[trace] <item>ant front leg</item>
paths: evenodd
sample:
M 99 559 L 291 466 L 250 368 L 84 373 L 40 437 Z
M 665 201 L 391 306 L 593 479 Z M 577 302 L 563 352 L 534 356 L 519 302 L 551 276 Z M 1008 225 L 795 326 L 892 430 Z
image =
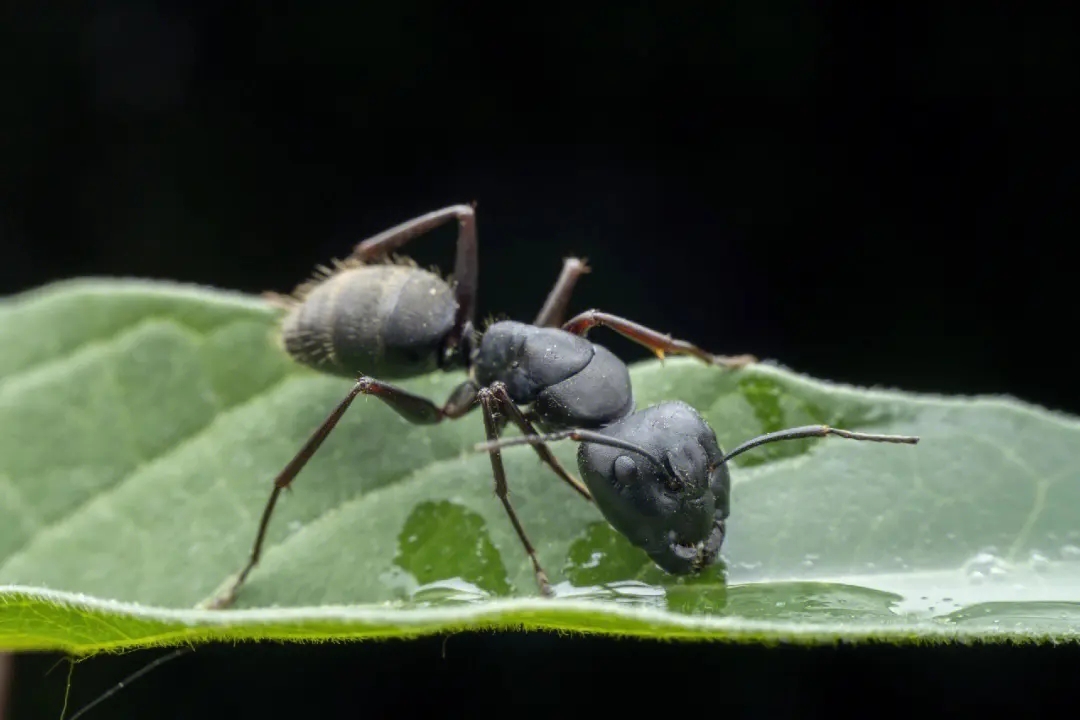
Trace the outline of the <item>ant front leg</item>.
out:
M 259 561 L 272 514 L 282 491 L 288 488 L 336 426 L 358 395 L 368 395 L 376 397 L 388 405 L 405 419 L 414 424 L 434 424 L 446 419 L 455 419 L 463 416 L 475 406 L 479 388 L 468 380 L 455 389 L 444 406 L 440 408 L 427 399 L 373 378 L 361 376 L 344 399 L 339 403 L 274 480 L 274 485 L 260 520 L 255 541 L 247 563 L 226 591 L 216 596 L 204 605 L 211 609 L 222 609 L 232 605 L 239 590 Z
M 529 436 L 539 435 L 535 427 L 511 399 L 505 385 L 497 381 L 488 388 L 494 396 L 504 417 L 507 417 L 515 423 L 524 435 Z M 592 495 L 582 482 L 568 472 L 544 443 L 532 445 L 542 461 L 546 464 L 563 480 L 588 501 L 592 501 Z
M 533 324 L 542 327 L 559 327 L 563 322 L 570 297 L 579 278 L 591 271 L 585 260 L 571 257 L 565 259 L 562 270 Z
M 474 204 L 449 206 L 426 214 L 400 224 L 360 243 L 355 248 L 351 257 L 366 263 L 385 257 L 417 236 L 430 231 L 456 218 L 459 226 L 454 270 L 455 294 L 458 305 L 454 326 L 448 338 L 448 344 L 451 348 L 457 345 L 467 328 L 474 324 L 478 278 L 478 245 Z
M 594 310 L 589 310 L 575 317 L 565 324 L 562 329 L 575 335 L 585 336 L 590 329 L 596 326 L 605 326 L 634 342 L 651 350 L 662 360 L 666 354 L 690 355 L 708 364 L 732 368 L 740 368 L 758 361 L 753 355 L 724 356 L 715 355 L 682 340 L 678 340 L 624 318 Z
M 502 504 L 533 566 L 536 580 L 542 594 L 549 597 L 554 594 L 545 572 L 540 564 L 534 547 L 528 537 L 508 497 L 508 487 L 500 449 L 492 448 L 489 453 L 494 478 L 495 492 Z M 500 435 L 495 417 L 499 403 L 493 392 L 486 388 L 479 391 L 479 399 L 482 406 L 486 435 L 489 442 L 497 441 Z

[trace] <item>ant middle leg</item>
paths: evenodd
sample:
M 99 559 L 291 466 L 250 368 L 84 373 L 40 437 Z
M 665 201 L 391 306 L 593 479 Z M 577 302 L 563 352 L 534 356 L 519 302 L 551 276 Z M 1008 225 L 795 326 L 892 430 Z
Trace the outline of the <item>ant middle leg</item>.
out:
M 501 450 L 494 448 L 489 453 L 494 478 L 495 492 L 502 504 L 532 564 L 537 583 L 542 594 L 549 597 L 554 594 L 547 576 L 540 563 L 534 547 L 528 537 L 509 499 L 505 470 L 501 455 Z M 499 403 L 491 389 L 485 388 L 479 391 L 479 399 L 482 407 L 486 434 L 489 442 L 498 441 L 499 432 L 495 417 Z
M 558 327 L 562 325 L 571 294 L 579 278 L 591 271 L 585 260 L 573 257 L 567 257 L 564 261 L 562 270 L 533 324 L 542 327 Z
M 712 354 L 686 341 L 674 339 L 670 336 L 651 329 L 624 318 L 595 310 L 590 310 L 580 314 L 564 324 L 562 329 L 577 335 L 585 336 L 590 329 L 596 326 L 605 326 L 625 337 L 649 349 L 662 360 L 667 354 L 692 356 L 708 364 L 732 368 L 739 368 L 757 362 L 757 358 L 752 355 L 725 356 Z
M 434 424 L 446 419 L 455 419 L 463 416 L 475 406 L 479 388 L 469 380 L 455 388 L 445 406 L 439 407 L 427 399 L 387 383 L 361 375 L 343 400 L 338 404 L 277 476 L 260 520 L 255 540 L 247 563 L 226 590 L 205 603 L 209 609 L 224 609 L 234 602 L 239 590 L 259 561 L 272 515 L 282 491 L 288 488 L 331 433 L 358 395 L 368 395 L 376 397 L 388 405 L 405 419 L 414 424 Z

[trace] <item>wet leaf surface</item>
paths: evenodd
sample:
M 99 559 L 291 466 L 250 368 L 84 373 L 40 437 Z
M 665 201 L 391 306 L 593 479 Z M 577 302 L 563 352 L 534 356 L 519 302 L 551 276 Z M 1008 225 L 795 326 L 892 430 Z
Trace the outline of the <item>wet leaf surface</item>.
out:
M 1080 635 L 1080 422 L 1011 400 L 929 397 L 832 385 L 765 364 L 733 373 L 679 359 L 635 365 L 632 372 L 638 406 L 680 398 L 704 413 L 725 448 L 757 434 L 807 423 L 922 436 L 916 447 L 814 439 L 762 447 L 733 461 L 733 510 L 721 564 L 694 578 L 668 577 L 605 523 L 599 513 L 550 474 L 524 446 L 504 450 L 512 497 L 559 595 L 553 602 L 538 599 L 531 568 L 493 492 L 488 458 L 470 450 L 484 436 L 479 413 L 435 427 L 412 427 L 374 399 L 360 399 L 278 506 L 265 555 L 232 611 L 195 610 L 243 564 L 273 477 L 349 387 L 347 380 L 322 376 L 294 365 L 275 345 L 275 312 L 255 298 L 201 288 L 131 281 L 87 281 L 54 285 L 0 305 L 0 647 L 93 650 L 220 638 L 339 638 L 418 634 L 465 627 L 538 627 L 666 637 L 806 640 L 982 638 L 1069 639 Z M 464 375 L 452 372 L 399 383 L 441 402 Z M 574 446 L 565 442 L 552 447 L 567 467 L 574 467 Z

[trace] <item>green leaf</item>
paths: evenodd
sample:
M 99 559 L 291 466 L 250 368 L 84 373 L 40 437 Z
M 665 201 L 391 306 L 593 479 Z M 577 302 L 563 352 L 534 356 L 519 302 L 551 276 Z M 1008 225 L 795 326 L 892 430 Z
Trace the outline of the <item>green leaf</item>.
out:
M 253 297 L 163 283 L 84 280 L 53 285 L 0 305 L 0 647 L 86 652 L 213 639 L 303 639 L 405 636 L 467 628 L 524 627 L 663 637 L 802 641 L 980 639 L 1064 640 L 1080 638 L 1080 422 L 1011 400 L 931 397 L 830 385 L 767 364 L 732 373 L 680 359 L 639 364 L 631 369 L 639 408 L 666 399 L 685 399 L 707 416 L 724 448 L 759 433 L 807 423 L 922 436 L 917 447 L 819 438 L 764 447 L 737 458 L 733 468 L 733 510 L 722 564 L 693 579 L 666 576 L 542 465 L 527 446 L 504 451 L 512 498 L 559 593 L 554 601 L 538 598 L 529 564 L 493 491 L 488 457 L 470 450 L 483 436 L 479 413 L 434 427 L 412 427 L 375 399 L 360 398 L 278 506 L 265 555 L 231 611 L 196 610 L 244 563 L 273 477 L 350 387 L 349 380 L 318 375 L 291 362 L 275 344 L 275 311 Z M 418 377 L 400 384 L 442 402 L 462 373 Z M 552 446 L 567 467 L 575 467 L 572 442 Z

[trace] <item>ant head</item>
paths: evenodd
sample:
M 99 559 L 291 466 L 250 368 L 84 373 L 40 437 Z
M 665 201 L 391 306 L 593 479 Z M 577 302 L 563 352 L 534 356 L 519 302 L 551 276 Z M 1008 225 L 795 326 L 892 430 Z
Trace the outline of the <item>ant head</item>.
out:
M 610 524 L 648 554 L 663 570 L 674 574 L 685 574 L 698 571 L 715 562 L 724 536 L 724 522 L 729 512 L 730 477 L 714 432 L 694 409 L 682 402 L 669 402 L 646 408 L 604 428 L 604 436 L 641 448 L 642 452 L 583 439 L 578 456 L 582 475 L 598 507 Z

